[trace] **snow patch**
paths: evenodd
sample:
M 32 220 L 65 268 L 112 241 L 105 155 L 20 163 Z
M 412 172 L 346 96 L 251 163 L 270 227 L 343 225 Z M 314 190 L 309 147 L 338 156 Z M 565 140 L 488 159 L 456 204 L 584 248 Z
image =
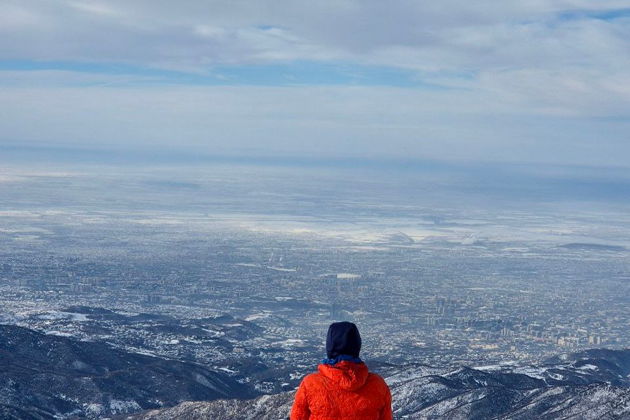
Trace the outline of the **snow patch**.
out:
M 291 268 L 278 267 L 268 266 L 267 268 L 275 271 L 286 272 L 295 272 L 298 270 Z
M 123 413 L 127 413 L 141 410 L 142 408 L 136 401 L 132 400 L 128 401 L 120 400 L 111 400 L 109 404 L 110 409 L 113 414 Z
M 353 279 L 357 279 L 361 277 L 361 275 L 352 273 L 337 273 L 337 276 L 336 274 L 337 279 L 345 279 L 349 280 Z

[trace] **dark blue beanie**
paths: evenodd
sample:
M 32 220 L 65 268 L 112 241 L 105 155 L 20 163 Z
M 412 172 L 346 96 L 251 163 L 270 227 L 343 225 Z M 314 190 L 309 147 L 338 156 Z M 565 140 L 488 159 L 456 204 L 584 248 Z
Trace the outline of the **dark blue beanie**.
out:
M 358 358 L 361 347 L 361 338 L 357 326 L 353 323 L 344 321 L 331 324 L 328 330 L 326 344 L 327 358 L 333 359 L 340 355 L 347 355 Z

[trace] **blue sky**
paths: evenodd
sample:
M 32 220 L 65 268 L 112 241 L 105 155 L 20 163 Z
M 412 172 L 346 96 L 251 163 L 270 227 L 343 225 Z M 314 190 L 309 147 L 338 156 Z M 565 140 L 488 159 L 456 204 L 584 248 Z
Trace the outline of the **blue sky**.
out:
M 442 2 L 321 1 L 189 1 L 58 0 L 6 0 L 0 6 L 0 145 L 177 151 L 213 155 L 342 158 L 430 159 L 452 161 L 529 162 L 629 166 L 630 148 L 630 10 L 624 1 L 539 0 L 508 2 L 446 0 Z
M 413 70 L 394 67 L 361 65 L 356 63 L 303 61 L 285 63 L 237 65 L 216 65 L 201 72 L 196 72 L 166 69 L 123 63 L 14 60 L 5 60 L 0 63 L 0 71 L 16 71 L 23 72 L 52 71 L 75 72 L 104 76 L 125 75 L 144 79 L 144 81 L 130 82 L 121 82 L 121 85 L 150 84 L 224 85 L 290 86 L 311 85 L 389 86 L 412 88 L 444 89 L 448 87 L 423 82 L 421 74 Z

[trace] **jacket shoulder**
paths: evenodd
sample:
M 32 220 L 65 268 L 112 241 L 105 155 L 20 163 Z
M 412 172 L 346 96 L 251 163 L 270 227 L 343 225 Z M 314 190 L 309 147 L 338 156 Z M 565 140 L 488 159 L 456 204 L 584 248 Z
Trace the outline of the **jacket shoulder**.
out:
M 305 376 L 302 380 L 301 386 L 312 389 L 316 387 L 321 383 L 323 379 L 323 375 L 322 374 L 318 372 L 314 372 L 316 373 L 311 373 Z
M 385 380 L 379 375 L 375 373 L 370 372 L 368 375 L 368 380 L 374 381 L 375 382 L 380 383 L 386 386 Z
M 379 391 L 384 392 L 389 392 L 389 387 L 385 381 L 380 375 L 373 373 L 369 373 L 366 383 L 370 383 L 373 387 L 377 388 Z

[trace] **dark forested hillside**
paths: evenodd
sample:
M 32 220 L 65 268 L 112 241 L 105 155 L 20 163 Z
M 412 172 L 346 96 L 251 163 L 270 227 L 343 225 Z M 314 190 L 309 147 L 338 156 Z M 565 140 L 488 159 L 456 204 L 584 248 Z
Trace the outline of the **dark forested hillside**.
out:
M 88 342 L 44 334 L 16 326 L 0 325 L 0 418 L 35 419 L 76 416 L 97 418 L 106 415 L 174 405 L 185 400 L 212 400 L 220 398 L 246 398 L 256 396 L 251 390 L 223 374 L 212 371 L 200 365 L 127 352 L 102 343 Z

